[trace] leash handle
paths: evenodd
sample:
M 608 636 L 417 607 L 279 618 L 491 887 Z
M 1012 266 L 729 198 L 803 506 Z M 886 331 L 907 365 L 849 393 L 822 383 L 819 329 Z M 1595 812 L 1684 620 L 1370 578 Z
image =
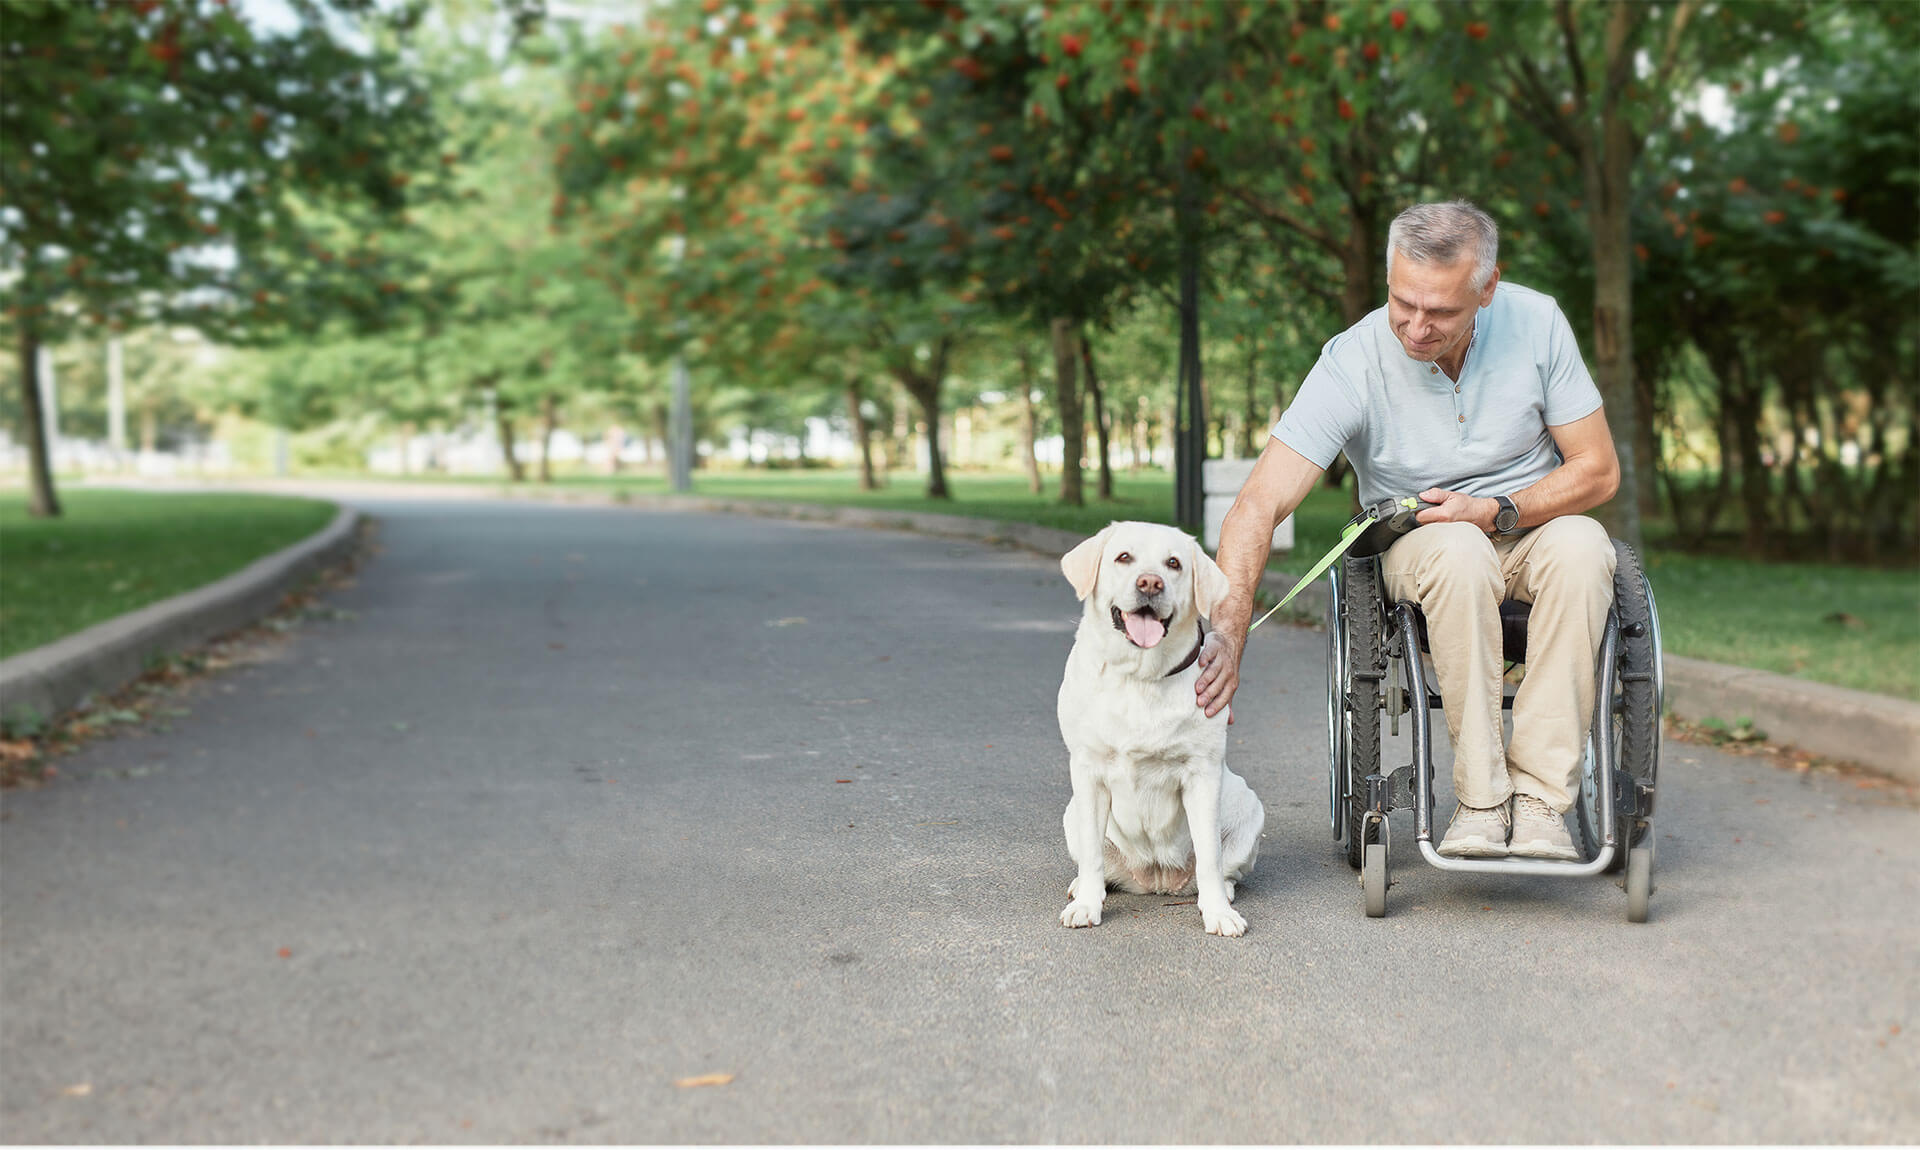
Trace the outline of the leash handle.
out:
M 1371 527 L 1384 516 L 1399 513 L 1401 509 L 1416 511 L 1426 505 L 1414 497 L 1384 502 L 1364 511 L 1345 526 L 1340 541 L 1324 556 L 1294 586 L 1277 604 L 1247 628 L 1249 634 L 1294 598 L 1303 588 L 1316 579 L 1337 559 L 1343 554 Z

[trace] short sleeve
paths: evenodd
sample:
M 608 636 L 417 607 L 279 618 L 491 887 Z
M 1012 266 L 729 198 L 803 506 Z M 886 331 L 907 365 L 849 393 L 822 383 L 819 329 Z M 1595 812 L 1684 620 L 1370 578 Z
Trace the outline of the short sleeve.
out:
M 1363 400 L 1358 389 L 1335 361 L 1337 339 L 1325 345 L 1320 357 L 1271 434 L 1321 469 L 1329 468 L 1335 459 L 1365 427 L 1365 412 Z
M 1553 306 L 1545 374 L 1545 423 L 1550 427 L 1566 425 L 1589 415 L 1602 407 L 1602 398 L 1587 369 L 1569 322 L 1557 306 Z

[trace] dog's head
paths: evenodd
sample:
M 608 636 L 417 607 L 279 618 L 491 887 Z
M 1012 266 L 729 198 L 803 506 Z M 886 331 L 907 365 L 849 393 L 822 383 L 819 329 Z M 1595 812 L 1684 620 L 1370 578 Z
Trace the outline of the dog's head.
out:
M 1153 648 L 1179 623 L 1211 615 L 1215 605 L 1228 591 L 1227 577 L 1191 536 L 1170 527 L 1149 522 L 1114 522 L 1063 556 L 1060 567 L 1080 598 L 1095 613 L 1111 620 L 1112 626 L 1137 648 Z

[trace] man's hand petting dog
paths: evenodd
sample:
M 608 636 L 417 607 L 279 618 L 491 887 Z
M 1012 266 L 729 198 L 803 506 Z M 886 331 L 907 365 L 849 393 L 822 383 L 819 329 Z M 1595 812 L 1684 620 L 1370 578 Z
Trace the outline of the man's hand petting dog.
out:
M 1208 633 L 1197 660 L 1201 673 L 1195 684 L 1196 702 L 1210 719 L 1226 708 L 1229 724 L 1234 723 L 1230 703 L 1237 689 L 1240 653 L 1235 644 L 1217 630 Z

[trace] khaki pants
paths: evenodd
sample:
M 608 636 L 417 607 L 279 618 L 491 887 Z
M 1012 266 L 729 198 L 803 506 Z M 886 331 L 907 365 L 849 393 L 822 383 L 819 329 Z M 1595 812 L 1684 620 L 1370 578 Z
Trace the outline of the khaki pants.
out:
M 1517 791 L 1537 797 L 1564 814 L 1572 805 L 1593 709 L 1597 653 L 1613 593 L 1615 554 L 1606 530 L 1593 518 L 1565 515 L 1510 539 L 1491 538 L 1471 524 L 1429 524 L 1410 533 L 1383 554 L 1382 569 L 1389 599 L 1414 601 L 1423 611 L 1454 754 L 1454 784 L 1457 800 L 1471 807 L 1496 807 Z M 1503 753 L 1501 705 L 1503 664 L 1499 603 L 1508 598 L 1532 603 L 1525 677 L 1514 699 L 1512 740 Z

